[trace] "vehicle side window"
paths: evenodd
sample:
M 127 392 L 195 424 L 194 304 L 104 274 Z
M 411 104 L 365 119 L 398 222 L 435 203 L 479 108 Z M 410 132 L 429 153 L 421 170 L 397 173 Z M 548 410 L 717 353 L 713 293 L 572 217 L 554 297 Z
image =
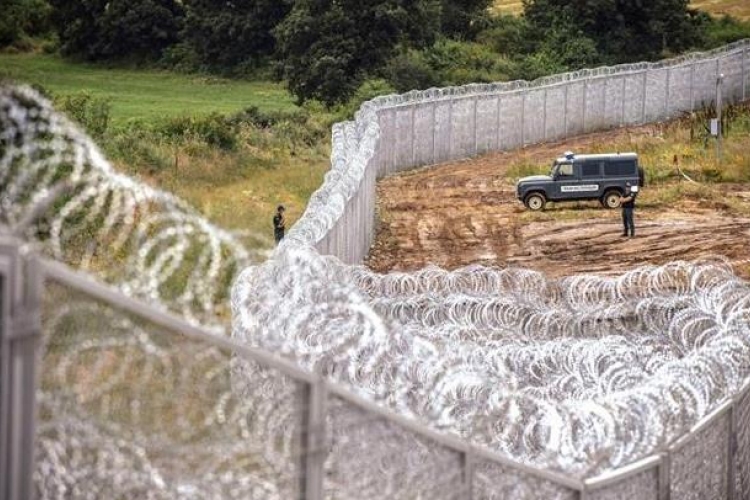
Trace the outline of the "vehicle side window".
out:
M 560 177 L 571 177 L 574 175 L 573 166 L 572 164 L 560 164 L 558 168 L 557 176 Z
M 582 168 L 581 173 L 582 177 L 596 177 L 600 176 L 600 162 L 588 162 L 582 164 Z
M 631 161 L 614 161 L 605 163 L 604 170 L 605 176 L 630 176 L 636 174 L 636 166 L 635 162 Z

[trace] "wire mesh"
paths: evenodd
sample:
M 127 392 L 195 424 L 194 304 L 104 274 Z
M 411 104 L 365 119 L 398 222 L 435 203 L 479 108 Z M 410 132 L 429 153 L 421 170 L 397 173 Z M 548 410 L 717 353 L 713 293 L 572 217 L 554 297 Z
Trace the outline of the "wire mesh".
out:
M 503 500 L 507 499 L 524 500 L 548 499 L 553 500 L 576 500 L 580 497 L 577 491 L 557 484 L 534 475 L 526 474 L 513 467 L 507 467 L 495 462 L 479 460 L 474 464 L 473 489 L 473 500 Z
M 671 454 L 670 486 L 671 498 L 676 498 L 688 500 L 719 500 L 727 498 L 728 494 L 728 448 L 730 428 L 729 414 L 724 414 L 704 429 L 689 436 L 686 443 Z
M 327 417 L 328 434 L 330 438 L 326 465 L 325 489 L 327 498 L 346 500 L 354 498 L 365 500 L 386 498 L 395 500 L 419 498 L 441 500 L 461 500 L 469 496 L 462 472 L 461 455 L 457 452 L 413 433 L 386 419 L 377 417 L 338 397 L 329 399 Z
M 302 478 L 301 465 L 305 450 L 300 441 L 300 429 L 305 409 L 299 395 L 303 387 L 293 380 L 260 367 L 206 341 L 192 339 L 145 322 L 57 282 L 46 283 L 43 307 L 44 352 L 40 389 L 35 481 L 39 498 L 193 498 L 289 499 L 298 497 Z
M 607 486 L 588 491 L 585 497 L 589 500 L 602 500 L 653 499 L 655 500 L 659 498 L 659 470 L 656 466 L 626 478 L 624 478 L 612 485 Z

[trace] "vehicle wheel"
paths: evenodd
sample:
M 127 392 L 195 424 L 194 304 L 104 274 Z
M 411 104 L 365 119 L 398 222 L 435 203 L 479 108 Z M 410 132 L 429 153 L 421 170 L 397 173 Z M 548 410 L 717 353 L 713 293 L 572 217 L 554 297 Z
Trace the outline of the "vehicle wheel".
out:
M 602 199 L 602 205 L 607 208 L 614 209 L 620 207 L 620 193 L 614 189 L 610 191 L 606 192 Z
M 540 193 L 532 193 L 526 197 L 524 201 L 527 208 L 533 211 L 538 211 L 543 209 L 546 203 L 545 197 Z

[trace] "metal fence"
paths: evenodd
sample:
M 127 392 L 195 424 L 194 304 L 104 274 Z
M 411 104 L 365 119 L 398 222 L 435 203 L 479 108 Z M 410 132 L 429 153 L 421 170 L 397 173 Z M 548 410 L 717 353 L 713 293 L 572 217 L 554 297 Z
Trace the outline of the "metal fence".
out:
M 657 63 L 642 63 L 586 70 L 543 78 L 534 82 L 522 81 L 427 90 L 377 98 L 364 104 L 353 122 L 339 124 L 334 128 L 331 172 L 319 191 L 315 193 L 306 213 L 290 232 L 292 243 L 312 245 L 323 254 L 335 255 L 346 263 L 358 264 L 365 258 L 373 241 L 376 179 L 420 166 L 467 158 L 490 151 L 505 150 L 611 128 L 659 121 L 715 103 L 719 76 L 724 75 L 721 83 L 725 104 L 750 99 L 750 39 L 705 53 L 697 53 Z
M 2 307 L 2 387 L 0 441 L 0 498 L 95 498 L 420 499 L 714 499 L 750 498 L 750 384 L 661 453 L 612 473 L 583 481 L 520 464 L 425 428 L 413 421 L 396 415 L 278 357 L 214 335 L 150 305 L 131 298 L 61 264 L 40 259 L 10 240 L 0 241 L 0 300 Z

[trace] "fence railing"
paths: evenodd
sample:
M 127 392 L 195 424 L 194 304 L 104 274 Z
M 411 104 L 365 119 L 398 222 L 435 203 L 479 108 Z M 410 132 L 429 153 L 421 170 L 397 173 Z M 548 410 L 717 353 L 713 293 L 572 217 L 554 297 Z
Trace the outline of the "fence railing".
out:
M 0 241 L 0 300 L 2 304 L 2 383 L 0 451 L 3 466 L 1 498 L 5 499 L 93 497 L 342 499 L 415 498 L 448 499 L 672 499 L 747 498 L 750 493 L 750 384 L 698 423 L 693 429 L 658 453 L 622 469 L 584 481 L 524 465 L 434 431 L 352 394 L 350 390 L 311 374 L 284 359 L 213 334 L 56 263 L 26 253 L 14 241 Z

